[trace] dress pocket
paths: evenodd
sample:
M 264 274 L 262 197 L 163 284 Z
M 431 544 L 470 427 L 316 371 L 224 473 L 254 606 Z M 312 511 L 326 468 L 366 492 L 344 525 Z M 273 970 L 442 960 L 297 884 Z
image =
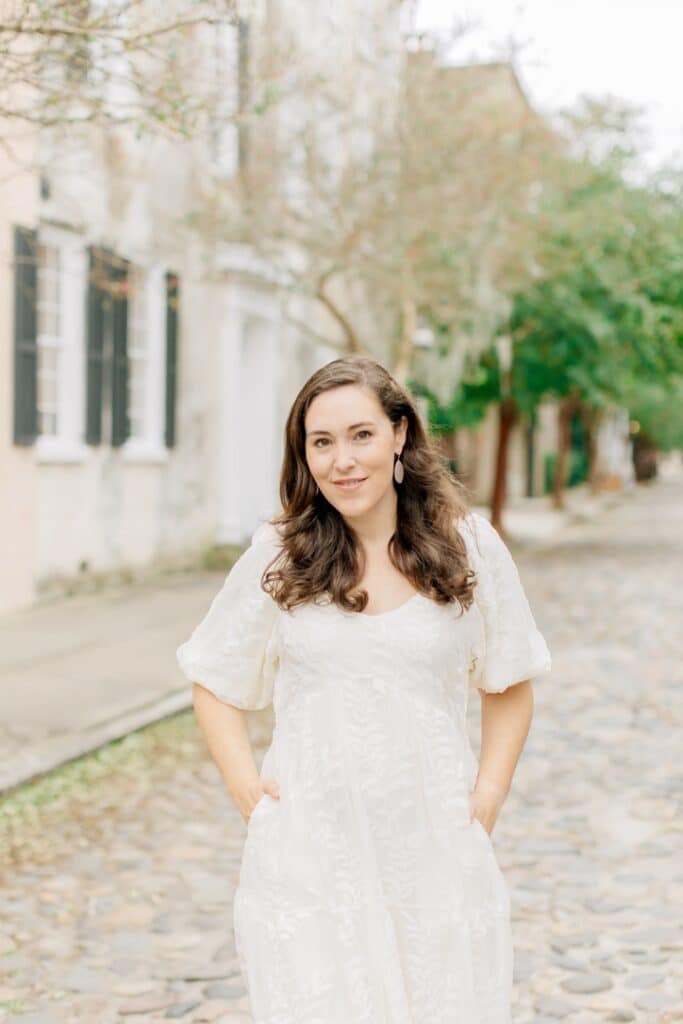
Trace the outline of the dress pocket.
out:
M 475 816 L 470 823 L 470 827 L 474 829 L 475 833 L 478 833 L 488 848 L 495 859 L 495 853 L 492 838 L 491 836 L 481 822 Z
M 268 793 L 264 793 L 258 800 L 253 809 L 247 823 L 247 830 L 249 831 L 255 819 L 259 817 L 262 812 L 263 808 L 267 801 L 273 799 Z
M 504 904 L 509 910 L 510 902 L 510 894 L 507 882 L 499 864 L 492 838 L 480 821 L 475 816 L 470 823 L 474 830 L 480 834 L 488 852 L 488 860 L 490 865 L 497 880 Z
M 490 841 L 491 837 L 483 825 L 478 818 L 475 817 L 471 820 L 470 824 L 476 828 L 478 828 L 485 838 Z

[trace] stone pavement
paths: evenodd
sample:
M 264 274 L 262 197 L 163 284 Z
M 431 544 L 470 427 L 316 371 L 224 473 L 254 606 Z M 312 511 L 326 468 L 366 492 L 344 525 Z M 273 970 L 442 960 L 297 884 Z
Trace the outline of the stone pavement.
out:
M 669 1024 L 683 1020 L 683 813 L 683 765 L 680 754 L 683 689 L 680 624 L 683 619 L 683 483 L 668 481 L 643 487 L 595 519 L 563 531 L 553 542 L 522 551 L 518 562 L 536 617 L 554 656 L 553 672 L 536 685 L 534 718 L 510 794 L 491 837 L 511 893 L 515 950 L 515 1024 L 626 1022 Z M 246 830 L 204 749 L 192 713 L 182 713 L 106 747 L 10 794 L 0 813 L 0 1017 L 14 1024 L 182 1020 L 250 1024 L 248 1004 L 236 962 L 232 930 L 232 900 Z M 472 743 L 477 750 L 478 701 L 470 703 Z
M 112 587 L 94 595 L 77 595 L 0 617 L 0 791 L 10 788 L 191 704 L 191 690 L 175 663 L 175 651 L 204 613 L 224 579 L 224 572 L 177 572 L 151 578 L 137 584 Z M 573 522 L 593 517 L 611 503 L 630 499 L 630 494 L 590 496 L 585 487 L 570 489 L 566 512 L 553 511 L 549 498 L 521 499 L 511 503 L 505 518 L 512 542 L 549 543 Z M 272 721 L 268 714 L 249 715 L 250 733 L 259 738 Z

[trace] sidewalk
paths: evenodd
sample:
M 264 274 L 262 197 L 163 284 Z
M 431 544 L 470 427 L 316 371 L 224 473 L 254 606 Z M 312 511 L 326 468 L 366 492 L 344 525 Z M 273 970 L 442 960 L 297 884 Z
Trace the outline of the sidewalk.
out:
M 175 648 L 190 634 L 224 580 L 224 572 L 185 572 L 169 574 L 134 585 L 112 588 L 95 595 L 82 595 L 0 617 L 0 791 L 6 790 L 152 722 L 191 706 L 191 688 L 175 663 Z M 512 546 L 543 546 L 550 544 L 574 524 L 592 518 L 616 502 L 627 500 L 634 490 L 592 497 L 581 487 L 568 493 L 567 511 L 552 510 L 549 497 L 517 500 L 506 509 L 505 522 Z M 250 732 L 261 730 L 269 709 L 248 715 Z
M 517 498 L 508 503 L 503 514 L 503 521 L 511 547 L 535 548 L 550 545 L 562 534 L 573 527 L 592 520 L 602 512 L 628 499 L 637 493 L 637 485 L 632 485 L 621 491 L 605 492 L 593 495 L 587 486 L 582 484 L 567 491 L 565 495 L 565 509 L 554 509 L 551 495 L 531 498 Z M 489 508 L 482 506 L 474 506 L 475 510 L 489 518 Z

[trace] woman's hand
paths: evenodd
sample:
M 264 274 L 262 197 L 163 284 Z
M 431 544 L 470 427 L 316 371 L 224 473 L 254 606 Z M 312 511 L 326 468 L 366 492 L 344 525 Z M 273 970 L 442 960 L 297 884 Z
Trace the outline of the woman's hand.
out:
M 477 779 L 474 789 L 470 794 L 470 821 L 477 818 L 489 835 L 493 829 L 494 825 L 507 796 L 507 790 L 487 779 Z
M 249 787 L 245 792 L 236 794 L 234 797 L 235 802 L 246 824 L 248 823 L 255 808 L 260 799 L 266 794 L 276 799 L 280 799 L 280 792 L 279 785 L 275 779 L 264 779 L 258 778 L 254 784 Z

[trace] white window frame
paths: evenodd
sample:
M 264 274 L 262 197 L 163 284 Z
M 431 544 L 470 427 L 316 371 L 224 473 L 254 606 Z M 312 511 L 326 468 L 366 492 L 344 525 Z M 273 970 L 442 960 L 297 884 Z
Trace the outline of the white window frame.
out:
M 85 407 L 85 307 L 87 264 L 86 251 L 82 237 L 74 232 L 54 225 L 38 225 L 38 247 L 44 246 L 57 249 L 59 256 L 59 353 L 57 372 L 57 434 L 39 434 L 33 447 L 35 461 L 41 463 L 60 463 L 83 462 L 89 453 L 83 439 L 83 427 Z
M 147 343 L 145 349 L 141 390 L 143 394 L 143 428 L 140 435 L 129 437 L 122 446 L 122 456 L 125 462 L 141 464 L 160 464 L 168 461 L 169 453 L 165 443 L 166 332 L 166 287 L 165 268 L 159 264 L 146 264 L 138 260 L 132 260 L 131 264 L 144 283 L 136 296 L 130 296 L 128 306 L 128 331 L 130 340 L 132 323 L 137 314 L 135 303 L 142 302 L 144 306 L 141 318 L 146 325 Z
M 147 367 L 149 359 L 149 328 L 147 317 L 151 303 L 148 293 L 148 270 L 142 265 L 134 262 L 129 264 L 128 273 L 128 314 L 127 337 L 128 372 L 128 411 L 131 427 L 131 439 L 144 440 L 147 434 Z M 141 400 L 141 409 L 136 410 L 133 399 Z M 141 427 L 136 429 L 138 419 Z

